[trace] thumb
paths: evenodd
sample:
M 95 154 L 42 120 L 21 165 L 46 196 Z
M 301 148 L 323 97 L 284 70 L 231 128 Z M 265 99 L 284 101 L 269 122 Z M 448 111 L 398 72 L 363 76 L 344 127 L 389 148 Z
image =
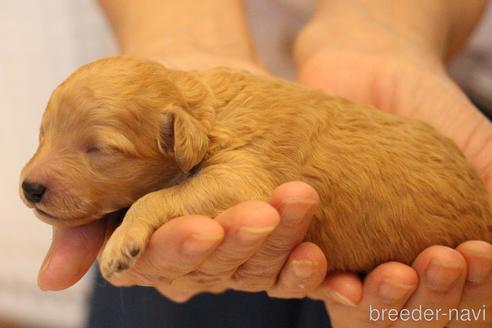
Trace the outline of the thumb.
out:
M 41 290 L 61 290 L 69 287 L 76 283 L 87 272 L 97 256 L 100 249 L 104 241 L 107 228 L 107 220 L 98 220 L 87 225 L 70 228 L 53 228 L 53 236 L 51 246 L 41 267 L 38 277 L 38 285 Z

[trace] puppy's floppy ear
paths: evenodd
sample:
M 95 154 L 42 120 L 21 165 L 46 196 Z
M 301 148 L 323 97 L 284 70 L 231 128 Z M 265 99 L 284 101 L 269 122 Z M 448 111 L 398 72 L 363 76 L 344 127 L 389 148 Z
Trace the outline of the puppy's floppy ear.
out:
M 160 119 L 160 125 L 158 141 L 159 150 L 164 154 L 174 158 L 179 168 L 184 172 L 188 172 L 204 158 L 208 148 L 208 137 L 203 125 L 197 120 L 181 108 L 177 107 L 173 107 L 162 111 Z

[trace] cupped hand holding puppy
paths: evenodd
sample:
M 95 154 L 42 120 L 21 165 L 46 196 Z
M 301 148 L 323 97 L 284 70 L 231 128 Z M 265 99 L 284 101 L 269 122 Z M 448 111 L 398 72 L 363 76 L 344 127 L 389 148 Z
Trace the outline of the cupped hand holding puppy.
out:
M 121 275 L 109 280 L 116 285 L 147 285 L 156 287 L 161 293 L 176 301 L 183 301 L 200 292 L 221 292 L 227 289 L 233 289 L 245 291 L 260 291 L 269 290 L 275 295 L 287 297 L 305 296 L 306 292 L 321 284 L 326 273 L 326 260 L 317 246 L 309 243 L 302 243 L 318 199 L 316 192 L 306 184 L 293 182 L 281 186 L 275 190 L 269 202 L 244 202 L 228 209 L 214 219 L 202 216 L 185 216 L 170 221 L 154 233 L 148 247 L 135 266 Z
M 445 70 L 445 60 L 463 44 L 466 33 L 470 31 L 470 16 L 477 15 L 480 8 L 479 2 L 475 2 L 476 9 L 463 2 L 460 7 L 461 26 L 455 26 L 448 43 L 442 40 L 438 25 L 442 20 L 425 21 L 442 14 L 440 1 L 434 2 L 424 13 L 419 6 L 420 1 L 411 2 L 399 1 L 384 5 L 379 1 L 365 2 L 361 1 L 345 2 L 321 1 L 320 10 L 298 38 L 296 51 L 301 82 L 323 89 L 330 94 L 339 95 L 401 115 L 426 121 L 454 140 L 483 178 L 489 191 L 492 192 L 492 125 L 478 110 L 448 76 Z M 332 274 L 317 291 L 319 298 L 325 300 L 334 327 L 364 327 L 368 326 L 387 327 L 489 327 L 492 319 L 492 245 L 479 241 L 468 241 L 454 249 L 438 246 L 431 247 L 422 252 L 411 267 L 396 263 L 386 263 L 376 268 L 361 282 L 356 276 L 348 274 Z M 450 308 L 464 309 L 468 308 L 481 309 L 484 305 L 487 310 L 486 320 L 466 321 L 449 320 L 449 316 L 442 316 L 437 320 L 412 322 L 402 321 L 369 322 L 369 306 L 402 309 L 427 308 L 445 311 Z M 411 24 L 419 23 L 420 32 L 405 25 L 406 20 L 398 20 L 400 13 Z M 339 299 L 334 301 L 333 294 Z
M 249 202 L 237 205 L 213 220 L 203 216 L 190 216 L 178 218 L 163 226 L 154 233 L 148 248 L 142 255 L 142 259 L 129 273 L 114 279 L 115 284 L 143 284 L 156 286 L 162 293 L 175 300 L 184 300 L 201 291 L 218 291 L 228 288 L 243 290 L 269 290 L 274 295 L 288 297 L 303 295 L 322 281 L 326 271 L 326 260 L 319 247 L 302 241 L 318 198 L 312 188 L 303 184 L 294 183 L 278 187 L 269 203 Z M 123 53 L 130 55 L 155 59 L 167 66 L 180 69 L 204 69 L 217 66 L 227 66 L 259 73 L 265 72 L 257 61 L 246 27 L 241 0 L 216 2 L 187 0 L 176 2 L 148 1 L 128 1 L 100 0 L 101 4 L 111 22 Z M 111 220 L 100 220 L 88 225 L 66 229 L 54 228 L 52 245 L 42 266 L 38 280 L 41 288 L 52 290 L 64 289 L 74 284 L 84 275 L 96 258 L 103 244 L 113 229 Z M 177 281 L 172 285 L 168 284 L 171 279 Z
M 269 290 L 272 295 L 287 297 L 303 296 L 322 282 L 326 272 L 326 260 L 320 249 L 312 243 L 302 243 L 310 221 L 312 212 L 318 201 L 317 193 L 306 184 L 292 183 L 280 187 L 275 191 L 269 203 L 247 202 L 231 208 L 215 219 L 201 216 L 188 216 L 175 219 L 164 225 L 153 234 L 150 244 L 136 266 L 111 282 L 118 285 L 141 284 L 154 286 L 171 299 L 181 302 L 202 291 L 221 291 L 227 288 L 242 290 Z M 246 32 L 240 1 L 228 1 L 220 4 L 194 1 L 168 2 L 127 1 L 123 6 L 119 1 L 103 0 L 101 4 L 111 20 L 121 47 L 125 54 L 156 59 L 168 67 L 183 69 L 204 69 L 217 66 L 228 66 L 258 73 L 265 72 L 256 60 L 252 45 Z M 112 218 L 69 229 L 54 228 L 52 244 L 39 273 L 38 282 L 41 289 L 58 290 L 72 286 L 85 274 L 95 260 L 103 244 L 114 228 Z M 183 16 L 193 20 L 194 24 L 188 24 Z M 191 4 L 194 8 L 193 13 L 187 9 Z M 147 24 L 140 24 L 143 19 Z
M 148 247 L 142 255 L 136 265 L 119 276 L 111 279 L 112 284 L 125 286 L 137 284 L 156 287 L 160 292 L 175 301 L 184 301 L 201 292 L 220 292 L 230 288 L 245 291 L 259 291 L 266 290 L 274 297 L 304 297 L 324 280 L 327 266 L 325 257 L 319 248 L 313 244 L 302 241 L 307 230 L 314 210 L 319 200 L 315 191 L 304 183 L 292 182 L 283 185 L 275 190 L 269 202 L 245 202 L 231 208 L 214 219 L 203 216 L 194 215 L 177 218 L 164 225 L 154 233 Z M 52 246 L 39 275 L 39 286 L 44 289 L 56 290 L 66 288 L 76 282 L 89 268 L 112 229 L 112 221 L 108 219 L 77 228 L 61 229 L 55 228 Z
M 363 285 L 356 276 L 348 274 L 331 274 L 325 280 L 326 262 L 321 252 L 315 245 L 302 242 L 317 197 L 308 186 L 295 183 L 283 186 L 276 190 L 269 203 L 247 202 L 233 207 L 215 219 L 198 216 L 184 217 L 171 221 L 156 231 L 147 250 L 134 268 L 112 282 L 119 285 L 142 284 L 155 286 L 165 295 L 180 302 L 202 291 L 219 292 L 226 288 L 245 290 L 267 290 L 271 296 L 288 297 L 311 296 L 325 301 L 335 327 L 363 327 L 367 325 L 369 305 L 413 308 L 417 306 L 441 308 L 489 305 L 492 309 L 490 272 L 492 267 L 492 245 L 480 242 L 467 242 L 455 250 L 436 246 L 425 250 L 410 267 L 396 263 L 387 263 L 378 267 L 367 276 Z M 387 25 L 409 22 L 401 19 L 380 22 L 372 16 L 372 23 L 378 26 L 377 33 L 373 34 L 374 26 L 358 24 L 377 12 L 379 1 L 371 1 L 376 6 L 358 16 L 358 2 L 320 1 L 320 9 L 298 44 L 298 56 L 303 82 L 404 115 L 422 119 L 434 125 L 458 143 L 486 180 L 491 191 L 490 173 L 492 153 L 490 125 L 476 110 L 446 75 L 439 56 L 444 52 L 430 45 L 445 46 L 437 27 L 421 22 L 419 34 L 412 35 L 411 27 L 395 35 Z M 190 13 L 179 15 L 168 8 L 142 11 L 139 2 L 111 11 L 112 1 L 106 2 L 114 26 L 133 17 L 137 23 L 145 16 L 147 32 L 139 29 L 142 24 L 136 24 L 136 29 L 116 28 L 124 53 L 160 59 L 166 66 L 202 68 L 227 60 L 229 66 L 247 68 L 256 67 L 253 50 L 240 20 L 229 21 L 232 27 L 216 29 L 221 36 L 187 40 L 180 37 L 172 38 L 172 33 L 180 29 L 175 17 L 188 17 Z M 86 226 L 68 229 L 55 229 L 52 246 L 39 276 L 40 287 L 47 289 L 61 289 L 72 285 L 87 271 L 112 228 L 103 220 Z M 230 1 L 226 4 L 235 7 L 212 12 L 214 7 L 206 4 L 195 8 L 200 17 L 211 17 L 227 12 L 228 16 L 213 22 L 224 22 L 237 14 L 237 1 Z M 199 52 L 205 50 L 208 56 L 175 57 L 167 49 L 187 54 L 196 47 L 195 41 L 200 39 Z M 162 31 L 171 36 L 165 41 L 180 40 L 180 44 L 163 44 L 164 48 L 150 41 L 159 33 L 149 33 Z M 435 322 L 398 322 L 395 326 L 442 327 L 445 321 Z M 443 22 L 435 17 L 442 14 L 438 7 L 446 1 L 435 1 L 426 13 L 432 22 Z M 199 25 L 207 20 L 196 20 L 196 30 L 185 35 L 194 35 L 203 30 Z M 327 3 L 336 6 L 329 9 L 330 17 L 326 20 L 323 13 Z M 413 11 L 403 6 L 405 16 L 425 11 Z M 420 8 L 418 1 L 406 2 L 409 7 Z M 421 39 L 422 34 L 433 39 L 429 45 Z M 474 16 L 462 11 L 457 17 Z M 385 18 L 397 18 L 392 10 Z M 470 28 L 455 28 L 465 34 Z M 388 322 L 378 322 L 379 326 L 389 326 Z M 460 44 L 448 47 L 454 51 Z
M 331 274 L 317 291 L 317 298 L 325 300 L 334 327 L 365 327 L 368 319 L 368 307 L 407 308 L 437 308 L 445 311 L 450 308 L 487 308 L 487 322 L 480 320 L 475 323 L 451 321 L 447 327 L 485 327 L 492 322 L 492 253 L 492 244 L 480 241 L 470 241 L 462 244 L 455 249 L 439 246 L 430 247 L 422 252 L 411 267 L 398 263 L 388 263 L 378 266 L 361 282 L 357 276 L 349 274 Z M 326 69 L 317 68 L 303 76 L 304 82 L 321 87 L 330 92 L 348 96 L 351 90 L 366 91 L 360 84 L 367 83 L 367 88 L 376 80 L 383 83 L 388 79 L 402 83 L 394 85 L 397 90 L 378 94 L 379 100 L 391 104 L 400 103 L 401 114 L 422 119 L 434 125 L 458 143 L 472 164 L 477 168 L 487 185 L 489 192 L 492 192 L 492 178 L 490 174 L 492 167 L 492 128 L 490 124 L 466 98 L 462 92 L 444 74 L 440 76 L 419 72 L 417 67 L 388 67 L 393 64 L 389 60 L 384 64 L 378 61 L 363 63 L 369 67 L 377 67 L 382 71 L 372 70 L 367 77 L 359 71 L 344 88 L 337 78 L 335 69 L 326 70 L 330 72 L 329 76 L 320 76 L 319 72 Z M 449 318 L 443 316 L 439 322 L 424 323 L 420 322 L 412 323 L 418 327 L 444 327 Z M 320 66 L 332 63 L 340 68 L 342 63 L 352 67 L 357 64 L 349 60 L 337 62 L 318 58 Z M 400 321 L 394 326 L 399 327 L 412 327 L 411 323 Z M 372 74 L 397 74 L 393 77 L 372 75 Z M 374 104 L 371 99 L 363 99 L 370 103 Z M 412 110 L 421 108 L 421 112 Z M 389 100 L 386 96 L 395 97 Z M 352 318 L 349 322 L 346 317 Z M 393 322 L 385 322 L 389 325 Z

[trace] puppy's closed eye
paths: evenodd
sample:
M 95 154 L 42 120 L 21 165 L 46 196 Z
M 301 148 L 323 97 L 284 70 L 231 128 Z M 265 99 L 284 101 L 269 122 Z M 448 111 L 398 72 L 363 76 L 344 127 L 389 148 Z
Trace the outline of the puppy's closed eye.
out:
M 101 149 L 100 147 L 94 146 L 89 146 L 86 150 L 85 152 L 88 154 L 96 154 L 100 153 Z
M 105 155 L 110 154 L 120 154 L 134 157 L 137 156 L 137 151 L 135 146 L 133 142 L 129 140 L 126 136 L 120 133 L 113 130 L 100 130 L 96 132 L 94 137 L 87 144 L 85 149 L 87 154 L 101 154 Z
M 85 152 L 85 155 L 92 167 L 99 169 L 113 168 L 118 165 L 121 165 L 124 161 L 132 158 L 132 156 L 128 154 L 123 150 L 119 148 L 112 145 L 101 144 L 88 147 Z
M 107 174 L 108 172 L 113 170 L 115 167 L 120 166 L 127 160 L 131 158 L 119 149 L 109 145 L 99 144 L 87 147 L 84 154 L 89 164 L 93 169 L 98 170 Z
M 85 151 L 87 154 L 92 155 L 113 155 L 119 153 L 125 153 L 122 150 L 112 145 L 91 145 L 93 146 L 88 146 Z

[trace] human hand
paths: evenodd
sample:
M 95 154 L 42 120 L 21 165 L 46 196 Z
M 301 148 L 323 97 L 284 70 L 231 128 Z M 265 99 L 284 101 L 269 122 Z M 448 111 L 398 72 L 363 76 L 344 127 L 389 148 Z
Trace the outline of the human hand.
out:
M 136 284 L 155 287 L 163 294 L 175 301 L 184 301 L 201 292 L 220 292 L 230 288 L 245 291 L 267 290 L 270 295 L 283 298 L 304 297 L 324 280 L 327 266 L 325 257 L 318 247 L 310 243 L 302 243 L 318 200 L 317 193 L 304 183 L 292 182 L 283 185 L 275 190 L 269 202 L 245 202 L 229 209 L 213 220 L 207 217 L 194 215 L 177 218 L 164 225 L 154 233 L 148 246 L 135 265 L 121 275 L 111 279 L 112 284 L 124 286 Z M 56 290 L 66 288 L 77 281 L 86 272 L 113 229 L 112 218 L 107 218 L 106 222 L 100 221 L 81 227 L 65 229 L 55 229 L 52 247 L 39 275 L 39 285 L 44 289 Z
M 479 241 L 470 241 L 462 244 L 455 249 L 441 246 L 433 246 L 423 251 L 411 266 L 395 262 L 388 262 L 377 267 L 365 277 L 362 283 L 357 276 L 348 273 L 328 275 L 324 283 L 312 293 L 311 297 L 324 301 L 334 328 L 353 327 L 486 327 L 491 326 L 492 306 L 491 292 L 492 288 L 491 270 L 492 266 L 492 245 Z M 425 310 L 432 312 L 424 317 Z M 398 312 L 391 314 L 387 311 L 391 310 Z M 408 314 L 405 318 L 405 310 Z M 473 315 L 477 316 L 474 320 Z
M 320 284 L 326 272 L 326 260 L 318 247 L 309 243 L 301 243 L 307 230 L 312 213 L 318 201 L 317 193 L 306 184 L 292 183 L 278 188 L 269 203 L 261 202 L 247 202 L 233 207 L 213 220 L 203 216 L 187 216 L 174 219 L 155 231 L 147 248 L 136 265 L 118 277 L 112 277 L 111 282 L 116 285 L 140 285 L 153 286 L 173 300 L 182 301 L 198 293 L 206 291 L 219 292 L 229 288 L 248 291 L 267 290 L 274 295 L 286 297 L 303 296 L 311 287 Z M 54 228 L 52 245 L 38 277 L 40 288 L 55 290 L 69 287 L 84 275 L 113 231 L 115 218 L 106 219 L 81 227 L 66 229 Z M 198 49 L 185 56 L 181 54 L 170 54 L 169 50 L 160 48 L 140 48 L 139 56 L 150 58 L 160 62 L 169 68 L 182 69 L 204 69 L 214 66 L 227 66 L 260 74 L 265 72 L 260 65 L 246 55 L 228 58 Z M 297 278 L 295 272 L 301 272 L 301 277 Z
M 176 300 L 183 300 L 201 291 L 220 291 L 226 288 L 233 288 L 241 290 L 268 290 L 273 294 L 286 297 L 300 295 L 322 281 L 326 270 L 326 260 L 318 247 L 309 243 L 301 243 L 311 217 L 310 213 L 317 202 L 317 195 L 310 187 L 293 183 L 279 188 L 272 196 L 270 203 L 250 202 L 237 205 L 213 220 L 202 216 L 190 216 L 178 218 L 169 222 L 154 233 L 148 248 L 134 268 L 111 282 L 119 285 L 142 284 L 155 286 L 164 294 Z M 146 1 L 134 0 L 128 1 L 100 0 L 101 4 L 111 23 L 122 52 L 126 55 L 155 59 L 169 68 L 180 69 L 204 69 L 217 66 L 226 66 L 239 69 L 245 69 L 258 74 L 265 73 L 255 54 L 245 22 L 242 3 L 238 0 L 221 2 L 184 0 L 179 2 Z M 54 229 L 52 245 L 39 275 L 40 288 L 56 290 L 66 288 L 76 282 L 87 271 L 114 228 L 114 218 L 107 218 L 85 226 L 68 229 Z M 301 277 L 296 279 L 295 272 L 301 272 Z
M 155 287 L 163 294 L 174 301 L 183 301 L 201 292 L 222 292 L 228 289 L 244 291 L 261 291 L 268 290 L 287 297 L 304 296 L 306 291 L 321 283 L 326 273 L 326 262 L 323 255 L 316 245 L 308 243 L 301 243 L 308 228 L 315 207 L 318 202 L 318 196 L 312 188 L 300 182 L 293 182 L 282 185 L 275 190 L 269 202 L 248 201 L 230 208 L 213 219 L 195 215 L 176 218 L 165 224 L 154 233 L 148 246 L 135 265 L 123 273 L 108 280 L 116 286 L 142 285 Z M 295 276 L 300 270 L 302 274 L 299 278 Z
M 445 64 L 448 55 L 440 53 L 445 45 L 437 46 L 442 42 L 431 37 L 424 41 L 424 36 L 412 34 L 403 27 L 395 27 L 368 9 L 364 10 L 350 5 L 350 13 L 342 13 L 335 15 L 336 8 L 328 8 L 330 17 L 324 17 L 322 13 L 315 17 L 301 32 L 297 40 L 295 50 L 300 82 L 323 90 L 332 95 L 345 97 L 361 103 L 370 105 L 387 112 L 427 122 L 456 143 L 480 175 L 490 192 L 492 192 L 492 124 L 470 101 L 463 92 L 447 74 Z M 411 7 L 411 2 L 395 1 L 395 5 L 402 2 Z M 342 2 L 320 1 L 324 3 L 336 4 Z M 374 5 L 382 1 L 372 1 Z M 343 21 L 344 29 L 339 28 Z M 424 31 L 430 35 L 433 31 Z
M 399 115 L 425 121 L 456 142 L 485 182 L 488 190 L 492 193 L 492 128 L 490 122 L 480 113 L 447 75 L 443 59 L 416 36 L 404 34 L 373 17 L 352 10 L 347 16 L 340 15 L 330 20 L 318 16 L 307 26 L 298 39 L 296 52 L 300 79 L 303 83 L 325 90 L 328 94 L 342 96 Z M 457 327 L 486 327 L 492 324 L 492 245 L 479 241 L 468 241 L 455 249 L 439 246 L 433 246 L 423 251 L 411 266 L 395 263 L 382 264 L 369 273 L 362 283 L 357 276 L 349 274 L 330 274 L 314 296 L 325 301 L 334 327 L 363 327 L 367 326 L 388 327 Z M 476 320 L 471 322 L 452 320 L 448 323 L 449 317 L 441 316 L 440 320 L 411 322 L 398 321 L 370 322 L 369 305 L 375 308 L 413 309 L 419 306 L 431 309 L 440 308 L 444 313 L 450 308 L 479 310 L 486 306 L 486 320 Z M 428 263 L 439 264 L 442 268 L 434 272 Z M 337 28 L 337 20 L 344 21 L 344 29 Z

